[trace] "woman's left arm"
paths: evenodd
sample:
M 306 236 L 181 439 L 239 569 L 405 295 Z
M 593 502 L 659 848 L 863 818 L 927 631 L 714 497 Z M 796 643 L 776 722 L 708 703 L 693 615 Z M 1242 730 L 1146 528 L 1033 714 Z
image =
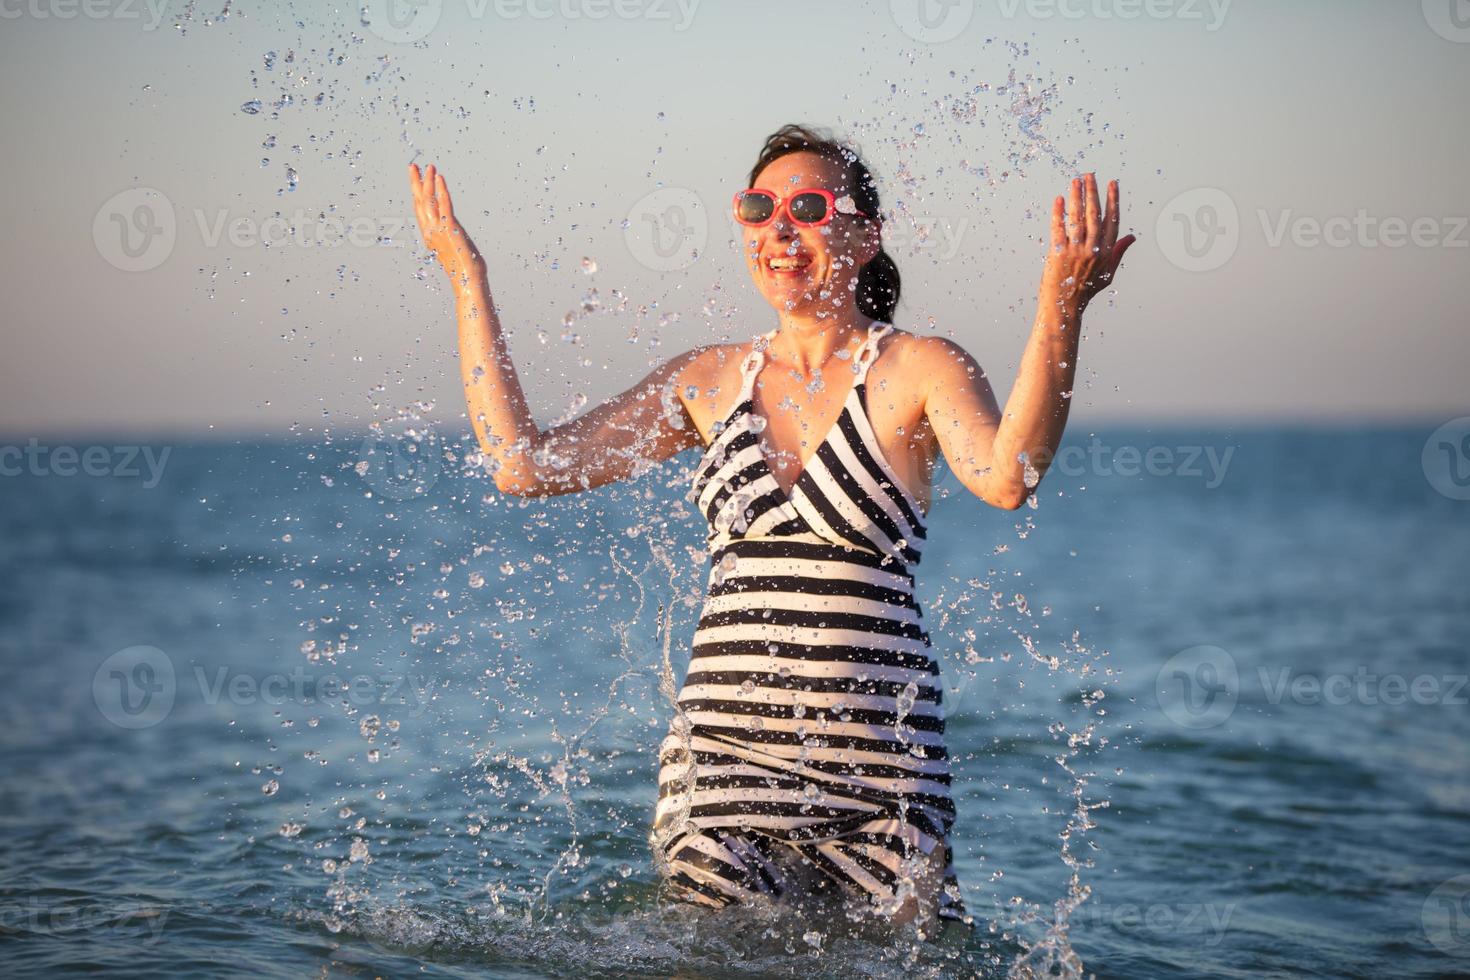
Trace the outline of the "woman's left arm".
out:
M 1037 317 L 1003 414 L 997 411 L 994 396 L 977 362 L 959 346 L 944 340 L 930 341 L 924 411 L 953 470 L 968 490 L 994 506 L 1012 510 L 1022 505 L 1050 464 L 1059 446 L 1071 403 L 1083 312 L 1091 298 L 1112 282 L 1122 256 L 1136 239 L 1132 234 L 1119 241 L 1118 182 L 1109 182 L 1106 212 L 1100 208 L 1095 174 L 1072 181 L 1067 197 L 1054 199 L 1051 221 L 1051 237 L 1039 293 Z

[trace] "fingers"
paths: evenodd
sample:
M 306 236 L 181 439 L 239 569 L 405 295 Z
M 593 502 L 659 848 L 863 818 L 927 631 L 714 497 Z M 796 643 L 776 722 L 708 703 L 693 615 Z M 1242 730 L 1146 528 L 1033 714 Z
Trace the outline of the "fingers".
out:
M 1066 244 L 1066 234 L 1064 224 L 1065 214 L 1063 197 L 1059 196 L 1054 199 L 1051 220 L 1051 250 L 1056 251 Z
M 1113 268 L 1115 269 L 1121 261 L 1128 248 L 1136 241 L 1136 236 L 1130 234 L 1115 244 L 1113 252 Z
M 1091 250 L 1096 251 L 1100 245 L 1102 234 L 1102 219 L 1095 173 L 1087 173 L 1084 179 L 1085 211 L 1084 244 Z
M 1104 218 L 1100 249 L 1105 254 L 1111 254 L 1117 242 L 1117 236 L 1119 228 L 1119 185 L 1117 180 L 1109 181 L 1107 205 Z
M 1083 240 L 1081 189 L 1081 181 L 1074 179 L 1069 186 L 1067 198 L 1066 225 L 1067 241 L 1072 244 L 1081 244 Z
M 1110 285 L 1114 279 L 1118 268 L 1124 255 L 1128 249 L 1136 241 L 1136 236 L 1131 234 L 1115 244 L 1108 254 L 1108 260 L 1105 270 L 1100 278 L 1103 284 Z
M 422 235 L 426 240 L 431 226 L 429 225 L 423 198 L 423 180 L 417 165 L 410 163 L 409 168 L 411 189 L 413 200 L 413 210 Z
M 425 171 L 425 182 L 422 189 L 427 213 L 433 225 L 437 226 L 441 218 L 436 195 L 434 189 L 438 174 L 434 164 L 429 164 Z
M 444 220 L 448 221 L 453 219 L 453 207 L 446 182 L 440 173 L 436 178 L 434 189 L 435 199 L 438 211 Z

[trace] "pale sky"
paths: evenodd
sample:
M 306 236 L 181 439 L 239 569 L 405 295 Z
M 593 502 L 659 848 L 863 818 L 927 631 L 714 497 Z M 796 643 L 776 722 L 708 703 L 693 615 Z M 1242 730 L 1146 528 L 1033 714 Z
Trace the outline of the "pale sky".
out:
M 422 267 L 404 170 L 411 157 L 441 165 L 469 230 L 485 253 L 524 383 L 541 422 L 563 415 L 577 393 L 596 401 L 632 384 L 657 361 L 700 343 L 762 333 L 775 319 L 750 286 L 726 212 L 765 135 L 789 120 L 831 126 L 855 139 L 881 182 L 890 247 L 906 280 L 899 326 L 951 336 L 978 357 L 1004 400 L 1033 315 L 1048 204 L 1076 169 L 1122 180 L 1125 225 L 1142 238 L 1125 260 L 1113 306 L 1099 300 L 1088 313 L 1074 420 L 1209 423 L 1439 419 L 1470 413 L 1470 228 L 1465 164 L 1470 158 L 1470 21 L 1451 17 L 1461 0 L 888 0 L 785 3 L 715 0 L 425 0 L 416 17 L 404 0 L 294 4 L 215 0 L 0 0 L 0 98 L 6 119 L 3 264 L 6 352 L 0 372 L 0 425 L 7 439 L 75 433 L 275 435 L 362 426 L 422 399 L 451 431 L 463 427 L 452 304 L 437 268 Z M 321 215 L 356 221 L 357 234 L 336 247 L 258 241 L 278 211 L 306 235 L 341 236 Z M 603 308 L 577 319 L 566 342 L 562 320 L 595 287 Z M 359 18 L 392 2 L 404 16 Z

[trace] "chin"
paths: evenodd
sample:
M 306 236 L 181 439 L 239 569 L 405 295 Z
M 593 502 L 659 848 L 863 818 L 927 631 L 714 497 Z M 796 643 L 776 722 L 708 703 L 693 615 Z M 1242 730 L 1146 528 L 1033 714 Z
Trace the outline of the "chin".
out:
M 811 313 L 823 307 L 825 302 L 821 299 L 822 287 L 818 284 L 807 282 L 787 285 L 775 284 L 769 285 L 761 290 L 763 297 L 774 308 L 781 311 Z
M 790 313 L 799 312 L 806 312 L 816 308 L 817 304 L 816 300 L 807 296 L 805 292 L 773 292 L 764 293 L 764 297 L 769 305 L 776 310 Z

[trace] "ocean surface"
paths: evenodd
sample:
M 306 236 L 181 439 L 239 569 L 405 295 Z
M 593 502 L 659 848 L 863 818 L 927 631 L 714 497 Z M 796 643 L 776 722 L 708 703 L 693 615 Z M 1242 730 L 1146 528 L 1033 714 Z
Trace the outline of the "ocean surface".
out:
M 0 974 L 21 978 L 75 974 L 460 977 L 765 976 L 1432 977 L 1470 974 L 1470 504 L 1436 454 L 1428 426 L 1361 430 L 1098 430 L 1074 423 L 1066 453 L 1041 485 L 1036 509 L 990 510 L 947 477 L 932 512 L 918 592 L 944 673 L 959 814 L 953 846 L 972 925 L 933 936 L 845 932 L 769 908 L 701 911 L 661 897 L 647 838 L 655 798 L 656 748 L 671 719 L 704 581 L 703 524 L 684 500 L 691 454 L 624 485 L 544 502 L 502 498 L 456 439 L 402 433 L 303 441 L 130 444 L 119 439 L 26 444 L 0 481 Z

